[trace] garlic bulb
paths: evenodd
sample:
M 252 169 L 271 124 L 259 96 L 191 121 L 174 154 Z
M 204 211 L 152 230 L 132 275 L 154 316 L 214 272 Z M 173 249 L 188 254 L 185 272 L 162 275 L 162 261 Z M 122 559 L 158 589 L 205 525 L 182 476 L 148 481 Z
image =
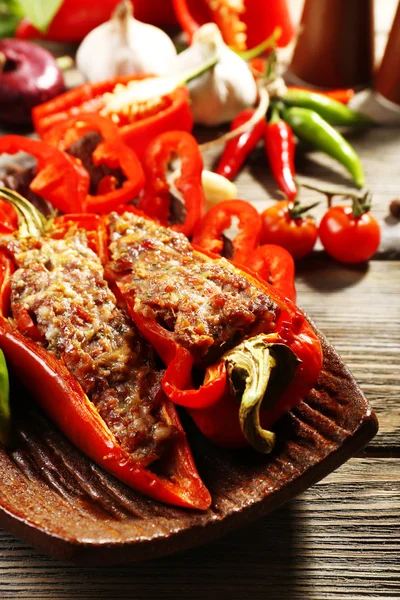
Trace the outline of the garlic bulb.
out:
M 177 55 L 169 70 L 170 75 L 193 68 L 213 56 L 217 56 L 219 61 L 214 68 L 187 85 L 190 92 L 192 112 L 196 123 L 211 126 L 232 121 L 240 111 L 255 104 L 257 97 L 257 87 L 252 74 L 246 62 L 226 45 L 218 28 L 214 23 L 209 23 L 202 26 L 193 36 L 193 43 L 188 49 Z
M 123 0 L 116 8 L 110 20 L 91 31 L 82 42 L 78 50 L 76 58 L 77 67 L 89 81 L 100 81 L 118 76 L 139 73 L 162 75 L 167 73 L 170 62 L 176 59 L 176 49 L 167 34 L 157 27 L 140 22 L 133 17 L 131 1 Z

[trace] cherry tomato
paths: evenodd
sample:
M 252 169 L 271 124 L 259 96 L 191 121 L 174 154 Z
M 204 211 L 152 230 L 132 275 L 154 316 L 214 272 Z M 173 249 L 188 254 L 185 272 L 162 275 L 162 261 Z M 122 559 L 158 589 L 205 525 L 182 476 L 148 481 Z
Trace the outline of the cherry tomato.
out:
M 319 229 L 319 235 L 322 243 L 328 254 L 340 262 L 349 263 L 354 263 L 366 261 L 377 251 L 380 241 L 380 228 L 375 218 L 368 211 L 358 217 L 354 216 L 353 211 L 351 206 L 336 206 L 329 209 L 322 219 Z
M 284 247 L 295 259 L 299 259 L 310 253 L 314 246 L 318 236 L 318 230 L 314 220 L 310 217 L 301 217 L 295 218 L 291 215 L 291 211 L 293 204 L 283 199 L 267 209 L 262 214 L 262 223 L 261 244 L 274 244 Z

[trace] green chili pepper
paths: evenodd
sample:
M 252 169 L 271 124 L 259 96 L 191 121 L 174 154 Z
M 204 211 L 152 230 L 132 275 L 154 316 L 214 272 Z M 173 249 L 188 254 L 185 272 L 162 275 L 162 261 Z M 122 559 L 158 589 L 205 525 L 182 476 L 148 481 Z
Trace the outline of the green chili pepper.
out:
M 344 139 L 342 135 L 338 132 L 318 114 L 314 111 L 306 108 L 292 107 L 284 111 L 284 119 L 291 127 L 298 138 L 311 144 L 317 149 L 322 151 L 334 158 L 346 168 L 352 176 L 355 183 L 360 188 L 365 185 L 365 178 L 363 168 L 360 159 L 350 144 Z
M 7 365 L 3 352 L 0 349 L 0 442 L 6 446 L 9 442 L 10 434 L 11 416 L 9 398 L 9 381 Z
M 329 97 L 321 94 L 314 93 L 310 91 L 298 89 L 288 89 L 282 98 L 285 103 L 290 106 L 295 106 L 303 108 L 307 108 L 316 112 L 331 125 L 340 126 L 364 125 L 365 126 L 372 125 L 373 121 L 368 117 Z

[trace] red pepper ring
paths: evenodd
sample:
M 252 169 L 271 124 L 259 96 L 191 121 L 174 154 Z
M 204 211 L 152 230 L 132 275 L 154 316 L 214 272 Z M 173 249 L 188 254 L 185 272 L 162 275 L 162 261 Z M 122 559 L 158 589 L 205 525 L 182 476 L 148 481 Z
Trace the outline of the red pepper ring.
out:
M 163 226 L 168 226 L 171 215 L 171 205 L 170 190 L 171 186 L 167 179 L 168 163 L 178 155 L 181 161 L 180 173 L 174 181 L 173 184 L 177 191 L 182 197 L 186 211 L 184 222 L 171 225 L 172 229 L 189 237 L 193 232 L 194 227 L 201 217 L 205 208 L 205 202 L 201 179 L 203 167 L 203 159 L 196 140 L 191 134 L 180 131 L 170 131 L 157 136 L 149 146 L 146 153 L 144 164 L 146 179 L 146 185 L 137 207 L 152 219 L 159 221 Z
M 37 172 L 29 187 L 34 192 L 41 196 L 63 212 L 84 212 L 86 208 L 86 202 L 89 186 L 89 175 L 71 156 L 45 142 L 16 135 L 7 135 L 0 138 L 0 153 L 15 154 L 22 151 L 31 155 L 37 159 Z
M 265 244 L 255 249 L 247 258 L 246 263 L 247 267 L 256 273 L 258 277 L 262 279 L 271 285 L 285 296 L 294 302 L 296 299 L 296 291 L 294 283 L 295 270 L 294 261 L 289 252 L 280 246 L 269 244 Z
M 223 251 L 224 243 L 222 235 L 231 225 L 232 221 L 232 217 L 237 217 L 239 221 L 239 231 L 232 243 L 234 251 L 233 257 L 229 257 L 234 262 L 238 264 L 244 264 L 248 256 L 258 245 L 260 240 L 262 223 L 261 218 L 257 210 L 250 203 L 238 199 L 219 202 L 211 208 L 196 226 L 193 235 L 193 243 L 200 248 L 221 256 Z
M 54 127 L 54 132 L 58 140 L 57 147 L 66 151 L 72 144 L 82 137 L 89 131 L 98 131 L 104 140 L 96 148 L 92 155 L 92 161 L 97 166 L 104 164 L 113 169 L 120 168 L 124 174 L 126 178 L 121 187 L 107 192 L 87 196 L 87 212 L 108 213 L 117 207 L 134 199 L 144 186 L 144 175 L 142 167 L 134 151 L 125 144 L 119 134 L 118 127 L 109 119 L 93 113 L 82 113 L 72 118 L 59 124 Z

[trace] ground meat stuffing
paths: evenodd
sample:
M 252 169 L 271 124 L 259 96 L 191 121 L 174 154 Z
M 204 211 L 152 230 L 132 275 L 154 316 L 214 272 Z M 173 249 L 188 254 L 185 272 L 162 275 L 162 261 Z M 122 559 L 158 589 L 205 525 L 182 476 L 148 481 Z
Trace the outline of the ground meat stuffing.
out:
M 279 309 L 269 296 L 255 286 L 237 269 L 223 258 L 216 261 L 194 251 L 186 237 L 131 213 L 120 215 L 113 213 L 110 218 L 112 269 L 121 275 L 120 280 L 125 292 L 134 294 L 136 311 L 155 318 L 174 334 L 177 342 L 192 351 L 197 360 L 213 360 L 255 328 L 259 323 L 263 322 L 263 331 L 270 331 L 274 328 Z
M 79 231 L 64 239 L 32 238 L 9 241 L 7 247 L 13 254 L 18 268 L 11 277 L 11 309 L 14 322 L 18 325 L 21 315 L 27 311 L 43 337 L 43 343 L 47 350 L 61 359 L 80 384 L 124 449 L 131 453 L 139 461 L 147 465 L 161 455 L 167 441 L 177 434 L 176 428 L 167 424 L 160 413 L 157 398 L 160 387 L 160 374 L 153 368 L 149 350 L 117 303 L 104 278 L 102 265 L 96 254 L 88 246 L 85 232 Z

